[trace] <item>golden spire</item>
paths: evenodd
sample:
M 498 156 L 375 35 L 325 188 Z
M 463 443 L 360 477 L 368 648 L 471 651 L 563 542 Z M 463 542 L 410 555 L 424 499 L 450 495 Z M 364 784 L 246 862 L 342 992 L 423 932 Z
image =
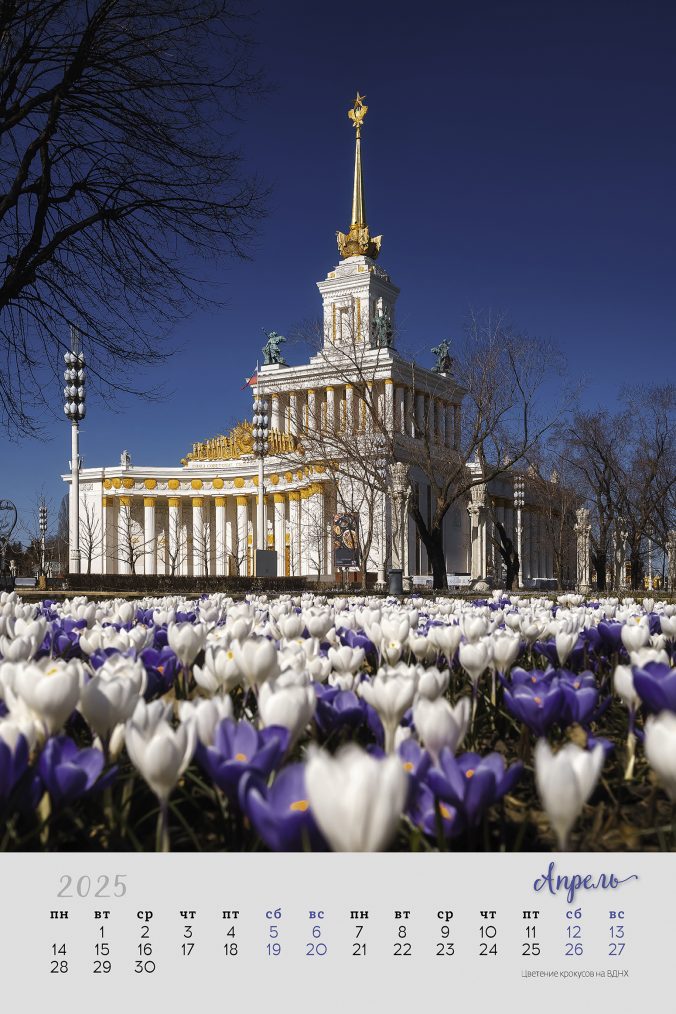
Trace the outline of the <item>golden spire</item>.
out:
M 355 150 L 355 161 L 351 226 L 348 234 L 337 233 L 338 249 L 343 258 L 358 255 L 367 256 L 374 259 L 378 256 L 382 237 L 370 237 L 366 218 L 361 156 L 361 128 L 368 108 L 363 101 L 365 97 L 357 93 L 353 108 L 348 111 L 348 116 L 352 121 L 356 131 Z

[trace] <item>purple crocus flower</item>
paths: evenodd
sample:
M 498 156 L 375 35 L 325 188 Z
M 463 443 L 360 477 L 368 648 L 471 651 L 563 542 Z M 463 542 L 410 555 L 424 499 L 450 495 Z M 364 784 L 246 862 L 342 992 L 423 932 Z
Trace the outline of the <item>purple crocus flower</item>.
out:
M 372 654 L 376 651 L 375 646 L 371 640 L 363 633 L 358 632 L 348 628 L 340 627 L 336 632 L 341 644 L 346 645 L 354 649 L 363 648 L 366 654 Z
M 28 768 L 29 749 L 27 741 L 22 734 L 18 734 L 12 747 L 0 736 L 0 802 L 6 801 L 19 780 Z
M 558 674 L 559 682 L 563 695 L 561 714 L 562 724 L 568 724 L 577 723 L 581 725 L 586 725 L 591 721 L 598 703 L 599 697 L 595 679 L 591 672 L 575 674 L 560 669 Z
M 606 650 L 612 653 L 618 653 L 623 650 L 623 645 L 621 635 L 623 624 L 619 622 L 601 621 L 598 625 L 597 629 Z
M 177 675 L 181 670 L 181 663 L 171 648 L 167 646 L 160 649 L 152 648 L 146 648 L 140 655 L 147 672 L 147 683 L 144 698 L 149 701 L 156 697 L 161 696 L 168 691 L 173 684 Z
M 212 780 L 232 801 L 236 801 L 240 779 L 248 771 L 253 771 L 267 778 L 283 758 L 289 743 L 289 731 L 282 727 L 270 726 L 259 732 L 245 719 L 238 722 L 226 717 L 217 725 L 212 746 L 198 744 L 196 756 L 199 763 Z
M 441 799 L 435 801 L 435 795 L 426 783 L 421 783 L 416 788 L 412 802 L 407 811 L 407 815 L 413 824 L 418 827 L 427 835 L 434 838 L 438 836 L 438 818 L 436 808 L 438 804 L 444 838 L 448 839 L 459 834 L 464 828 L 464 822 L 462 816 L 457 809 Z
M 554 669 L 549 667 L 546 671 L 537 669 L 527 670 L 515 665 L 510 672 L 510 681 L 504 685 L 510 686 L 523 685 L 535 685 L 543 683 L 550 684 L 554 675 Z
M 420 745 L 416 740 L 411 737 L 402 741 L 397 749 L 397 754 L 401 758 L 404 769 L 416 785 L 423 781 L 427 774 L 432 764 L 432 759 L 429 753 L 424 749 Z
M 312 815 L 305 786 L 305 765 L 298 763 L 283 768 L 268 788 L 264 777 L 252 771 L 245 772 L 240 781 L 238 796 L 241 809 L 247 816 L 259 836 L 272 851 L 300 851 L 309 846 L 314 850 L 325 850 L 326 846 Z
M 635 689 L 648 711 L 656 713 L 663 710 L 676 712 L 676 670 L 666 664 L 654 661 L 646 663 L 643 667 L 632 666 L 633 681 Z
M 523 765 L 518 761 L 507 769 L 502 755 L 494 752 L 482 757 L 475 753 L 467 752 L 456 758 L 448 747 L 441 751 L 439 766 L 431 769 L 427 777 L 427 783 L 432 791 L 439 799 L 452 804 L 463 816 L 470 826 L 477 824 L 486 810 L 511 790 L 521 774 Z
M 39 774 L 49 794 L 54 807 L 70 804 L 90 790 L 99 777 L 105 761 L 102 752 L 96 748 L 79 749 L 72 739 L 65 734 L 48 740 L 41 754 L 38 765 Z M 108 772 L 111 777 L 115 772 Z
M 545 736 L 554 723 L 560 720 L 564 701 L 563 692 L 558 681 L 549 682 L 542 680 L 534 683 L 519 682 L 511 688 L 506 687 L 504 691 L 504 703 L 507 710 L 511 715 L 521 721 L 538 736 Z
M 327 687 L 321 684 L 315 683 L 314 688 L 317 698 L 317 708 L 315 714 L 315 720 L 320 731 L 325 735 L 342 726 L 353 729 L 365 722 L 365 714 L 361 701 L 353 691 L 342 691 L 335 687 Z

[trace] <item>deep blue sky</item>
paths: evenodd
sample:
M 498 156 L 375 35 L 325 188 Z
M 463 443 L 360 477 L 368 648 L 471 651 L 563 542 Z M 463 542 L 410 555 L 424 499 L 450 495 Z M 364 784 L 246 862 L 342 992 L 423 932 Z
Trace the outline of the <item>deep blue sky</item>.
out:
M 225 310 L 193 313 L 174 333 L 181 350 L 146 383 L 161 381 L 169 392 L 161 404 L 125 399 L 115 413 L 92 396 L 81 434 L 85 465 L 114 464 L 128 447 L 134 464 L 177 464 L 193 441 L 214 435 L 249 412 L 250 398 L 240 389 L 260 353 L 262 327 L 286 333 L 321 310 L 316 284 L 338 262 L 334 231 L 349 228 L 354 133 L 345 114 L 358 88 L 370 106 L 363 137 L 367 210 L 371 232 L 384 234 L 381 261 L 401 289 L 397 321 L 403 343 L 422 361 L 431 344 L 460 332 L 469 307 L 503 309 L 517 327 L 553 340 L 567 353 L 571 376 L 586 378 L 585 404 L 614 404 L 620 385 L 673 378 L 676 146 L 674 125 L 676 9 L 668 2 L 459 2 L 323 5 L 295 0 L 261 0 L 255 28 L 258 60 L 276 91 L 249 109 L 238 137 L 249 166 L 273 186 L 269 209 L 248 263 L 223 262 L 221 297 L 228 301 Z M 64 489 L 58 477 L 69 457 L 69 427 L 65 420 L 51 426 L 52 441 L 0 446 L 1 494 L 28 508 L 42 486 L 56 507 Z M 298 362 L 302 350 L 294 348 L 288 358 Z

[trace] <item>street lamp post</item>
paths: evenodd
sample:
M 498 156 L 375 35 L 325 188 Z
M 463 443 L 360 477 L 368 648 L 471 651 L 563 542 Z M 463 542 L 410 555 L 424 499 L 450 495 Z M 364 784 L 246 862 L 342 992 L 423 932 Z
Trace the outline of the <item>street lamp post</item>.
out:
M 377 584 L 380 589 L 384 589 L 386 584 L 386 557 L 387 553 L 386 538 L 385 493 L 387 481 L 387 461 L 386 457 L 387 439 L 383 433 L 377 433 L 374 438 L 375 469 L 379 480 L 380 508 L 378 512 L 379 534 L 379 550 Z
M 80 574 L 79 523 L 79 473 L 81 462 L 79 452 L 79 423 L 85 416 L 85 390 L 84 385 L 85 373 L 84 369 L 85 361 L 80 345 L 79 333 L 75 327 L 71 327 L 71 350 L 64 354 L 66 369 L 64 373 L 64 413 L 71 422 L 71 458 L 70 541 L 70 551 L 69 572 L 75 574 Z
M 46 558 L 46 544 L 47 522 L 47 507 L 44 501 L 41 501 L 39 508 L 40 551 L 40 577 L 45 576 Z
M 264 550 L 267 546 L 266 534 L 264 528 L 265 523 L 264 506 L 265 489 L 264 480 L 264 459 L 268 452 L 269 427 L 268 402 L 263 398 L 260 383 L 256 384 L 256 394 L 253 404 L 253 445 L 254 453 L 258 455 L 258 492 L 257 515 L 257 550 Z
M 518 587 L 523 588 L 522 545 L 522 512 L 525 502 L 525 482 L 522 476 L 518 475 L 514 477 L 514 506 L 517 512 L 516 538 L 517 546 L 517 552 L 519 564 L 518 577 Z

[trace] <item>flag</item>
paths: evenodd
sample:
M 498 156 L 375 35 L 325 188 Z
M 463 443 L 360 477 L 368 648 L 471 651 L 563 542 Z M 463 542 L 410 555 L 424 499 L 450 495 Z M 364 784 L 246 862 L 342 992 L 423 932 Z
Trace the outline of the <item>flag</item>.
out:
M 240 390 L 245 390 L 247 386 L 251 387 L 256 386 L 257 382 L 258 382 L 257 373 L 246 379 L 245 383 Z

